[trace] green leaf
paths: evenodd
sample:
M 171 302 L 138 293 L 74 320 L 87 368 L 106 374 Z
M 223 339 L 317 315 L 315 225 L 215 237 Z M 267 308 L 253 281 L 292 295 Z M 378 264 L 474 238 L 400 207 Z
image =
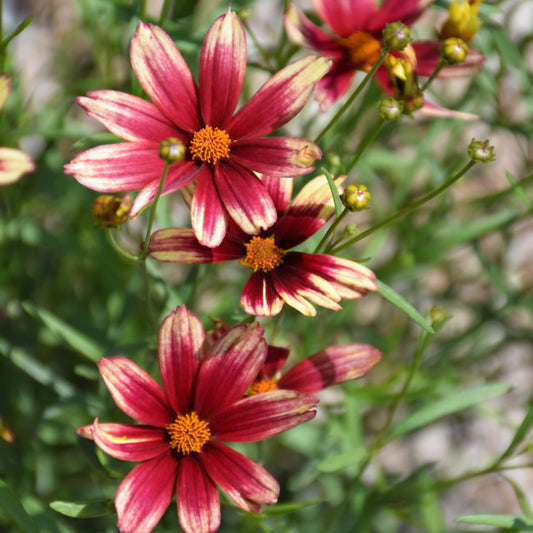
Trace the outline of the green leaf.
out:
M 28 17 L 23 20 L 23 22 L 19 24 L 12 34 L 7 37 L 3 42 L 1 46 L 4 50 L 5 49 L 11 40 L 22 32 L 25 28 L 29 26 L 32 21 L 32 17 Z
M 284 515 L 298 510 L 307 507 L 321 503 L 327 500 L 323 499 L 317 499 L 315 500 L 311 500 L 298 502 L 294 502 L 278 504 L 272 505 L 274 506 L 263 507 L 261 514 L 252 513 L 259 518 L 266 519 L 271 517 Z
M 23 307 L 30 315 L 40 319 L 50 330 L 57 334 L 69 345 L 77 352 L 93 362 L 97 362 L 104 353 L 104 349 L 87 336 L 58 317 L 52 313 L 44 309 L 39 308 L 28 302 L 24 302 Z
M 71 502 L 63 501 L 54 501 L 49 504 L 52 509 L 66 516 L 74 518 L 90 518 L 104 516 L 110 513 L 110 508 L 112 508 L 112 500 L 95 500 L 93 501 L 75 501 Z
M 357 450 L 352 450 L 334 455 L 321 460 L 316 466 L 318 471 L 328 473 L 335 472 L 360 463 L 366 455 L 366 449 L 362 447 Z
M 336 216 L 337 218 L 341 215 L 344 210 L 344 206 L 342 203 L 337 187 L 331 174 L 328 170 L 322 167 L 321 170 L 325 175 L 327 179 L 332 195 L 334 201 Z
M 399 294 L 381 280 L 377 280 L 379 294 L 387 300 L 405 313 L 414 321 L 426 331 L 431 334 L 435 333 L 434 329 L 429 324 L 419 312 Z
M 29 516 L 16 495 L 1 479 L 0 481 L 0 506 L 10 518 L 13 523 L 17 525 L 19 529 L 25 533 L 34 533 L 40 529 L 33 518 Z
M 518 445 L 526 436 L 529 432 L 533 425 L 533 404 L 531 404 L 526 415 L 523 420 L 516 432 L 510 444 L 506 450 L 502 455 L 500 459 L 500 462 L 510 456 Z
M 462 515 L 456 518 L 456 521 L 462 523 L 485 525 L 505 528 L 518 531 L 533 531 L 533 519 L 511 515 L 487 514 L 480 514 L 476 515 Z
M 428 403 L 413 412 L 394 426 L 391 433 L 391 438 L 395 438 L 402 435 L 425 426 L 444 416 L 469 408 L 487 399 L 501 395 L 509 391 L 513 387 L 505 383 L 494 383 L 483 385 L 469 389 L 455 389 L 448 392 L 447 395 L 434 402 Z

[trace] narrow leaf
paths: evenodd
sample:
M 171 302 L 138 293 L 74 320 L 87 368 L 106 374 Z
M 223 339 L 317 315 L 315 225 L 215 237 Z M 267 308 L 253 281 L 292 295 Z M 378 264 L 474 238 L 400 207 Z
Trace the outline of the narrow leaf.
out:
M 16 495 L 1 479 L 0 482 L 0 507 L 4 512 L 19 529 L 25 533 L 34 533 L 40 529 L 35 522 L 33 518 L 29 516 Z
M 462 523 L 485 525 L 505 528 L 518 531 L 533 531 L 533 520 L 527 518 L 510 515 L 490 514 L 479 514 L 477 515 L 462 515 L 456 518 L 456 521 Z
M 322 167 L 321 170 L 325 175 L 329 185 L 333 199 L 335 207 L 336 217 L 338 218 L 344 210 L 344 207 L 341 200 L 337 187 L 331 174 L 328 170 Z
M 77 518 L 89 518 L 98 517 L 110 514 L 110 507 L 113 507 L 108 500 L 103 501 L 99 500 L 93 501 L 75 501 L 71 502 L 63 501 L 54 501 L 49 504 L 52 509 L 66 516 Z

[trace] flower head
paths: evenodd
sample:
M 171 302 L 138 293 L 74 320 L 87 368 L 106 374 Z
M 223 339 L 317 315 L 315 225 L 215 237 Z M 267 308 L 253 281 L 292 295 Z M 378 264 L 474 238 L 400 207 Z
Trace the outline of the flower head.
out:
M 198 85 L 172 40 L 160 27 L 140 22 L 130 50 L 132 66 L 140 83 L 152 102 L 120 92 L 104 90 L 91 92 L 78 99 L 79 104 L 93 117 L 126 142 L 101 146 L 82 152 L 64 169 L 86 187 L 103 192 L 121 192 L 139 190 L 131 214 L 134 219 L 155 197 L 165 163 L 158 156 L 160 143 L 166 139 L 178 140 L 187 148 L 184 159 L 170 165 L 162 193 L 168 194 L 196 180 L 196 186 L 191 208 L 192 226 L 200 242 L 209 247 L 218 246 L 224 237 L 229 219 L 249 234 L 256 234 L 272 225 L 276 219 L 275 205 L 254 172 L 262 172 L 279 177 L 291 177 L 311 172 L 321 153 L 317 145 L 305 139 L 289 137 L 264 137 L 285 124 L 302 109 L 317 82 L 329 69 L 330 61 L 324 58 L 307 57 L 288 65 L 264 84 L 248 103 L 235 112 L 242 86 L 246 65 L 246 40 L 242 22 L 229 10 L 214 21 L 204 40 L 200 58 Z
M 280 312 L 285 302 L 305 315 L 313 317 L 316 313 L 313 303 L 334 310 L 340 309 L 339 301 L 343 298 L 348 299 L 360 298 L 372 290 L 377 290 L 374 274 L 367 268 L 351 260 L 328 255 L 304 253 L 290 250 L 317 232 L 331 217 L 335 211 L 326 176 L 320 176 L 310 181 L 299 193 L 289 206 L 292 189 L 292 181 L 263 177 L 263 182 L 269 191 L 279 214 L 277 222 L 268 230 L 257 235 L 249 235 L 233 225 L 220 246 L 212 249 L 201 245 L 191 230 L 184 228 L 171 228 L 157 231 L 151 237 L 150 256 L 160 261 L 183 263 L 209 263 L 238 260 L 253 271 L 244 288 L 241 298 L 241 304 L 247 313 L 259 316 L 273 316 Z
M 199 319 L 182 306 L 165 318 L 159 333 L 159 360 L 162 388 L 145 372 L 129 360 L 121 357 L 102 358 L 98 364 L 103 379 L 117 405 L 128 415 L 141 423 L 133 425 L 95 422 L 78 430 L 81 436 L 92 439 L 105 452 L 118 459 L 141 462 L 121 482 L 115 497 L 119 528 L 122 533 L 144 533 L 153 530 L 176 493 L 178 515 L 181 526 L 188 533 L 209 533 L 218 529 L 221 520 L 217 485 L 238 505 L 247 511 L 260 512 L 262 504 L 275 504 L 279 491 L 278 484 L 263 468 L 222 443 L 258 441 L 273 436 L 312 418 L 317 399 L 291 391 L 278 391 L 255 397 L 243 398 L 264 363 L 267 349 L 262 330 L 257 324 L 234 327 L 225 332 L 207 352 L 205 334 Z

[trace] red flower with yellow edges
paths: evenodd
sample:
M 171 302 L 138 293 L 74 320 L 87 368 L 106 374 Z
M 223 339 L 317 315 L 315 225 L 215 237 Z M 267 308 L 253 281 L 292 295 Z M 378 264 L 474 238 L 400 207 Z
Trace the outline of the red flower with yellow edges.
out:
M 286 303 L 307 316 L 316 316 L 315 304 L 335 310 L 341 309 L 339 302 L 342 298 L 349 299 L 360 298 L 372 290 L 378 290 L 374 274 L 367 268 L 353 261 L 329 255 L 304 253 L 290 250 L 317 232 L 331 217 L 335 211 L 329 187 L 325 175 L 315 178 L 305 185 L 288 207 L 292 191 L 292 180 L 282 180 L 263 176 L 263 182 L 274 202 L 279 215 L 277 222 L 269 229 L 256 236 L 242 232 L 238 227 L 232 225 L 220 246 L 216 248 L 205 247 L 196 239 L 192 230 L 185 228 L 170 228 L 157 231 L 152 235 L 149 255 L 158 261 L 184 263 L 210 263 L 237 260 L 254 271 L 242 291 L 241 304 L 247 313 L 258 316 L 272 316 L 278 314 Z
M 186 147 L 185 158 L 169 166 L 162 193 L 168 194 L 196 180 L 195 192 L 191 207 L 192 226 L 199 241 L 210 247 L 218 246 L 225 235 L 229 218 L 244 231 L 254 235 L 271 226 L 276 220 L 275 206 L 254 171 L 278 177 L 291 177 L 311 172 L 321 153 L 317 145 L 305 139 L 290 137 L 265 137 L 291 120 L 303 107 L 318 81 L 329 69 L 330 59 L 306 57 L 289 65 L 270 78 L 249 101 L 235 113 L 245 73 L 247 52 L 244 29 L 236 14 L 229 11 L 216 19 L 206 35 L 200 56 L 198 85 L 172 39 L 160 27 L 140 22 L 132 42 L 130 53 L 132 65 L 140 84 L 153 103 L 132 95 L 110 90 L 94 91 L 78 99 L 79 104 L 113 133 L 128 142 L 100 146 L 80 153 L 64 170 L 88 188 L 104 192 L 122 192 L 139 190 L 130 215 L 133 219 L 155 198 L 165 163 L 159 157 L 159 143 L 170 138 L 179 141 Z
M 266 470 L 221 442 L 253 442 L 276 435 L 314 417 L 318 399 L 291 391 L 278 391 L 253 397 L 243 398 L 263 365 L 267 351 L 262 329 L 257 324 L 234 327 L 221 336 L 206 353 L 206 335 L 198 318 L 184 307 L 179 307 L 164 320 L 159 333 L 159 361 L 162 389 L 151 376 L 124 357 L 102 358 L 98 364 L 103 379 L 117 405 L 128 415 L 141 423 L 135 425 L 95 422 L 78 430 L 79 435 L 94 440 L 98 447 L 115 458 L 140 462 L 121 483 L 115 497 L 119 528 L 122 533 L 148 533 L 155 527 L 176 493 L 179 522 L 186 533 L 209 533 L 217 530 L 220 523 L 219 487 L 239 506 L 247 511 L 260 512 L 262 504 L 272 504 L 277 501 L 279 486 Z

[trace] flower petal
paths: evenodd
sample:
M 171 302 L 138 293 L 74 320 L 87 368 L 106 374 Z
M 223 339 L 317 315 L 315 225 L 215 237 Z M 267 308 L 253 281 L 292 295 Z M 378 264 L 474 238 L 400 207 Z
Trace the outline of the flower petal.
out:
M 277 214 L 273 201 L 261 181 L 252 172 L 235 164 L 220 163 L 215 166 L 215 178 L 216 186 L 222 202 L 229 215 L 242 230 L 249 235 L 254 235 L 272 226 L 276 220 Z
M 122 192 L 138 190 L 155 180 L 159 181 L 165 164 L 158 156 L 158 146 L 153 143 L 132 143 L 128 142 L 106 145 L 101 145 L 83 152 L 76 156 L 73 161 L 65 166 L 65 173 L 73 175 L 78 182 L 91 189 L 102 192 Z
M 258 374 L 264 362 L 267 352 L 267 346 L 263 337 L 264 331 L 256 322 L 248 326 L 243 325 L 234 327 L 220 338 L 216 342 L 209 352 L 209 359 L 202 364 L 198 377 L 194 407 L 200 419 L 209 419 L 213 412 L 223 407 L 231 404 L 243 396 Z
M 269 317 L 277 315 L 282 309 L 284 302 L 274 288 L 270 276 L 260 271 L 253 273 L 243 289 L 240 302 L 243 308 L 246 313 L 257 316 L 267 316 Z
M 343 37 L 345 37 L 357 31 L 365 31 L 368 23 L 375 16 L 378 9 L 376 0 L 314 0 L 313 4 L 321 19 L 326 22 L 334 32 Z
M 202 115 L 205 123 L 212 126 L 224 127 L 225 123 L 230 120 L 237 105 L 245 73 L 247 52 L 246 38 L 242 24 L 237 15 L 228 8 L 226 14 L 217 18 L 209 30 L 203 43 L 200 60 L 199 75 L 199 92 Z
M 203 465 L 193 456 L 183 456 L 180 461 L 180 466 L 177 484 L 177 504 L 179 521 L 181 526 L 186 533 L 211 533 L 217 530 L 220 524 L 220 506 L 218 494 L 216 487 L 205 471 Z
M 161 326 L 159 333 L 158 350 L 161 381 L 167 398 L 171 406 L 177 414 L 185 414 L 189 411 L 191 404 L 193 387 L 200 363 L 204 356 L 205 346 L 205 333 L 202 325 L 198 317 L 183 306 L 180 306 L 166 317 Z
M 400 21 L 407 25 L 411 25 L 434 0 L 386 0 L 376 14 L 368 20 L 367 31 L 374 33 L 381 33 L 387 23 Z
M 261 512 L 261 504 L 271 505 L 277 502 L 279 491 L 279 486 L 275 479 L 263 468 L 243 455 L 224 445 L 210 440 L 202 450 L 202 462 L 211 478 L 237 505 L 249 512 Z
M 203 126 L 200 119 L 196 84 L 186 63 L 170 37 L 160 28 L 151 24 L 140 22 L 131 44 L 130 55 L 132 66 L 141 85 L 148 95 L 164 116 L 171 120 L 175 125 L 184 131 L 191 133 L 198 130 Z
M 199 167 L 200 169 L 196 186 L 191 206 L 191 220 L 195 235 L 201 244 L 208 247 L 215 247 L 220 245 L 226 234 L 227 228 L 226 214 L 223 208 L 222 203 L 216 188 L 212 169 L 204 164 Z
M 319 105 L 322 112 L 326 112 L 335 102 L 345 95 L 351 86 L 356 71 L 351 62 L 344 58 L 333 61 L 331 69 L 317 84 L 315 93 L 315 98 Z
M 307 174 L 313 171 L 315 161 L 323 157 L 320 148 L 314 143 L 305 139 L 290 137 L 267 137 L 260 138 L 243 139 L 232 144 L 231 159 L 247 169 L 274 177 L 284 178 Z
M 430 102 L 429 103 L 426 99 L 422 108 L 418 111 L 421 115 L 428 116 L 436 118 L 453 118 L 469 122 L 477 121 L 481 119 L 478 115 L 470 113 L 457 111 L 442 107 Z
M 6 185 L 14 183 L 20 179 L 23 175 L 35 171 L 35 165 L 31 158 L 23 151 L 16 149 L 4 147 L 0 147 L 0 185 Z
M 275 178 L 266 175 L 262 175 L 261 180 L 273 201 L 279 216 L 283 213 L 289 204 L 292 196 L 293 186 L 293 180 Z
M 236 140 L 246 137 L 260 137 L 268 134 L 285 124 L 297 114 L 304 106 L 320 78 L 330 69 L 330 59 L 309 57 L 293 62 L 271 77 L 249 101 L 236 113 L 227 129 L 231 139 Z
M 274 234 L 276 242 L 282 249 L 289 249 L 304 241 L 318 231 L 335 213 L 335 208 L 329 185 L 325 176 L 321 175 L 308 182 L 299 192 L 285 213 L 278 221 Z M 339 191 L 345 176 L 334 179 Z
M 175 490 L 178 463 L 173 455 L 163 455 L 137 465 L 119 485 L 115 498 L 115 504 L 118 516 L 118 527 L 122 533 L 149 533 L 157 524 L 167 509 Z
M 267 357 L 263 366 L 261 370 L 261 376 L 272 379 L 277 376 L 278 372 L 282 369 L 286 362 L 290 352 L 290 349 L 285 347 L 279 347 L 273 346 L 269 344 L 268 349 Z
M 381 360 L 382 354 L 377 349 L 370 345 L 354 343 L 340 346 L 333 346 L 319 352 L 299 363 L 282 376 L 278 383 L 278 388 L 295 390 L 302 393 L 313 394 L 327 387 L 363 377 L 371 367 Z
M 253 442 L 271 437 L 313 418 L 317 412 L 311 409 L 318 404 L 318 399 L 307 395 L 302 395 L 293 391 L 283 390 L 278 390 L 260 394 L 242 399 L 217 412 L 211 421 L 212 437 L 220 441 L 235 442 Z
M 150 426 L 115 424 L 111 423 L 103 424 L 99 424 L 96 418 L 92 428 L 92 437 L 99 448 L 109 455 L 118 459 L 129 461 L 144 461 L 158 456 L 162 454 L 168 454 L 170 450 L 168 443 L 168 434 L 164 428 L 155 428 Z
M 192 229 L 184 228 L 166 228 L 168 229 L 159 230 L 152 234 L 150 242 L 150 257 L 159 261 L 192 264 L 213 263 L 238 259 L 245 255 L 245 251 L 241 243 L 225 240 L 217 248 L 209 248 L 200 244 L 197 239 Z
M 180 131 L 168 120 L 164 117 L 155 105 L 140 98 L 121 92 L 109 90 L 91 91 L 85 97 L 81 97 L 77 100 L 80 106 L 86 110 L 87 114 L 102 123 L 111 132 L 124 140 L 142 142 L 153 142 L 158 143 L 165 138 L 176 137 L 185 143 L 186 139 Z
M 121 357 L 108 357 L 99 359 L 98 364 L 101 375 L 117 406 L 129 416 L 145 424 L 158 427 L 164 427 L 175 419 L 162 390 L 152 377 L 128 359 Z

